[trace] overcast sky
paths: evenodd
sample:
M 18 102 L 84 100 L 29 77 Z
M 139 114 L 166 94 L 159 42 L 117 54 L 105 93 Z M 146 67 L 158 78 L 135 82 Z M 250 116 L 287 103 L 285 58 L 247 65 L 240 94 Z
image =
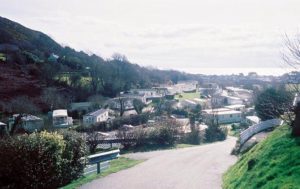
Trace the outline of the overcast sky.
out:
M 247 71 L 272 70 L 283 67 L 280 52 L 283 47 L 283 37 L 285 33 L 293 35 L 298 32 L 300 20 L 300 0 L 294 0 L 84 0 L 0 0 L 0 15 L 18 22 L 30 28 L 44 32 L 63 45 L 68 45 L 78 50 L 95 53 L 105 58 L 110 57 L 113 53 L 118 52 L 127 56 L 129 60 L 140 65 L 183 70 L 190 72 L 216 72 L 220 68 L 224 68 L 228 74 L 243 69 Z

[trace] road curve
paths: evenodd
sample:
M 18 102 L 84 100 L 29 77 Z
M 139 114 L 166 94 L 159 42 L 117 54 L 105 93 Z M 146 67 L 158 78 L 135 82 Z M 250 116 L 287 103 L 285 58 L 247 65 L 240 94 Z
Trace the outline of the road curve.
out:
M 230 153 L 235 144 L 236 139 L 230 136 L 226 141 L 194 147 L 181 149 L 157 151 L 151 152 L 128 154 L 127 157 L 138 159 L 147 159 L 146 161 L 132 168 L 115 173 L 103 178 L 95 180 L 81 187 L 83 189 L 187 189 L 185 188 L 194 189 L 217 189 L 221 188 L 222 180 L 222 175 L 231 165 L 235 163 L 237 159 L 235 156 L 231 156 Z

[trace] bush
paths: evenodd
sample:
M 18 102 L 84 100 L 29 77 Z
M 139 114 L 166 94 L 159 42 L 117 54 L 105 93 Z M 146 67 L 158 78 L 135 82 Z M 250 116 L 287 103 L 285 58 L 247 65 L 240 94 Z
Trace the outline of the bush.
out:
M 84 159 L 81 158 L 84 157 L 86 153 L 86 147 L 85 142 L 77 132 L 73 131 L 62 131 L 61 133 L 66 144 L 65 150 L 64 151 L 62 155 L 63 160 L 62 169 L 62 177 L 61 181 L 62 185 L 64 185 L 70 182 L 75 179 L 79 178 L 82 174 L 85 166 Z
M 226 139 L 227 137 L 227 130 L 226 128 L 222 128 L 219 126 L 215 124 L 213 124 L 209 126 L 205 131 L 205 141 L 208 142 L 222 141 Z
M 114 130 L 118 129 L 125 124 L 130 125 L 136 126 L 139 125 L 147 123 L 147 122 L 149 119 L 149 114 L 145 113 L 142 113 L 144 114 L 129 116 L 131 117 L 120 117 L 113 120 L 112 121 L 108 130 Z
M 64 133 L 63 135 L 56 133 L 40 132 L 42 133 L 34 133 L 30 135 L 15 136 L 15 137 L 0 140 L 0 188 L 56 188 L 66 183 L 67 183 L 81 175 L 83 171 L 83 164 L 80 160 L 83 155 L 83 144 L 80 139 L 69 133 Z
M 183 138 L 183 141 L 182 142 L 184 143 L 198 145 L 202 142 L 203 138 L 204 138 L 203 135 L 200 134 L 202 133 L 197 130 L 192 130 L 191 133 L 186 134 Z
M 176 142 L 178 134 L 178 129 L 179 125 L 174 121 L 172 121 L 168 120 L 161 123 L 161 125 L 151 130 L 148 137 L 150 142 L 155 144 L 162 145 L 172 145 Z

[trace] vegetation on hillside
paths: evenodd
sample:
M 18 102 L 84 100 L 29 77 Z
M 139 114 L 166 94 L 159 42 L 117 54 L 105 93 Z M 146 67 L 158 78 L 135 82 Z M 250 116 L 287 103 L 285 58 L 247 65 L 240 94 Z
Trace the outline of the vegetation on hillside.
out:
M 0 98 L 0 111 L 9 111 L 3 109 L 11 99 L 22 94 L 31 98 L 34 103 L 41 107 L 45 112 L 52 108 L 40 98 L 47 88 L 55 88 L 56 92 L 53 96 L 61 96 L 67 98 L 64 102 L 77 101 L 86 101 L 89 96 L 98 95 L 109 97 L 114 97 L 118 95 L 120 91 L 125 91 L 134 88 L 145 88 L 168 82 L 176 83 L 180 80 L 195 79 L 197 76 L 174 71 L 165 71 L 154 69 L 149 69 L 129 62 L 125 56 L 118 54 L 114 54 L 111 59 L 106 60 L 94 54 L 89 55 L 81 51 L 79 52 L 69 47 L 64 47 L 57 43 L 48 36 L 40 32 L 32 30 L 0 16 L 0 45 L 1 61 L 6 61 L 0 64 L 0 69 L 6 73 L 0 76 L 0 89 L 3 85 L 7 90 L 1 91 Z
M 238 162 L 228 170 L 226 174 L 223 177 L 223 188 L 228 189 L 235 189 L 240 188 L 255 189 L 259 188 L 266 189 L 273 188 L 288 189 L 299 188 L 300 184 L 300 138 L 293 138 L 290 133 L 290 128 L 287 126 L 280 126 L 269 135 L 267 139 L 258 144 L 248 152 L 242 155 Z
M 287 112 L 291 110 L 293 98 L 293 94 L 283 89 L 268 88 L 260 93 L 257 97 L 256 101 L 255 102 L 255 109 L 259 118 L 264 121 L 269 119 L 278 118 L 285 112 Z

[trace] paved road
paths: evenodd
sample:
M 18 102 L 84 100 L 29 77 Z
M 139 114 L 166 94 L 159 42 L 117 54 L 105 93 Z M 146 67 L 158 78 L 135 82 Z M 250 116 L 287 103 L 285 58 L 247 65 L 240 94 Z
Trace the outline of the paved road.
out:
M 235 156 L 231 156 L 230 153 L 235 144 L 235 138 L 231 137 L 225 141 L 206 145 L 181 149 L 158 151 L 142 153 L 138 153 L 126 155 L 128 157 L 138 159 L 147 159 L 146 161 L 134 167 L 108 176 L 94 181 L 83 186 L 80 188 L 87 189 L 165 189 L 210 189 L 221 188 L 222 179 L 222 175 L 229 167 L 231 165 L 235 163 L 237 159 Z

